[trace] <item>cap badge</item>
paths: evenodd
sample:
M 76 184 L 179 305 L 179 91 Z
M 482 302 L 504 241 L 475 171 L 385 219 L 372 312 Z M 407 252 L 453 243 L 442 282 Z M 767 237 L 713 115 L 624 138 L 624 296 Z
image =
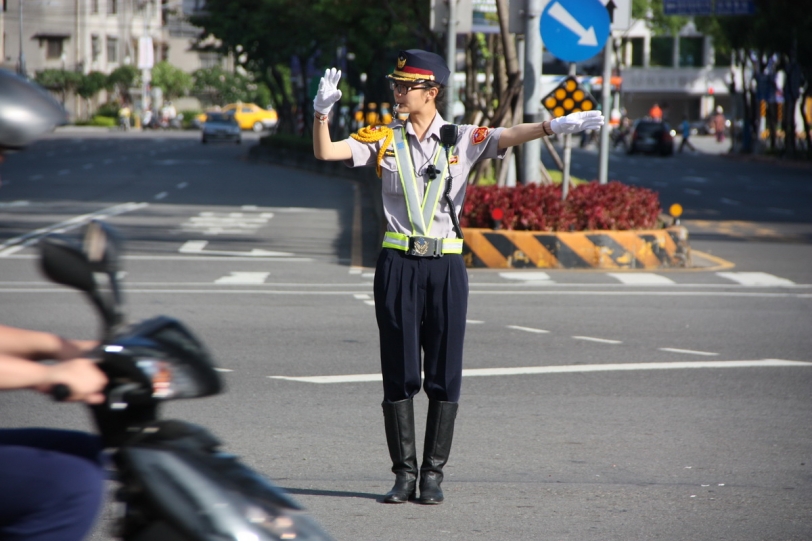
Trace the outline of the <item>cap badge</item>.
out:
M 397 65 L 398 69 L 402 69 L 406 64 L 406 62 L 407 60 L 405 56 L 402 56 L 397 59 Z

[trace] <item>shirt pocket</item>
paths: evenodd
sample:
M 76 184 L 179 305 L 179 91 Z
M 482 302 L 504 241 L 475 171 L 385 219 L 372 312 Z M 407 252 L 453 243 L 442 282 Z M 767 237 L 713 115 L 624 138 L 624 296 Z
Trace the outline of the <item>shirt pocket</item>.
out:
M 401 182 L 394 159 L 384 158 L 381 163 L 381 171 L 382 191 L 386 194 L 402 194 L 403 192 Z

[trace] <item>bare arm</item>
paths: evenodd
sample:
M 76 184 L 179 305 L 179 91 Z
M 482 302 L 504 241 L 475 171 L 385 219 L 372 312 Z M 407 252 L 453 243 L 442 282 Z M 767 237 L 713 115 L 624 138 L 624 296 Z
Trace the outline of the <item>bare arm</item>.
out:
M 98 342 L 92 341 L 67 339 L 52 333 L 18 328 L 0 325 L 0 353 L 32 360 L 50 359 L 57 360 L 64 360 L 78 357 L 86 353 L 96 346 Z
M 513 146 L 520 145 L 526 142 L 546 136 L 552 133 L 549 125 L 549 121 L 545 121 L 541 123 L 524 123 L 513 126 L 509 128 L 505 128 L 501 133 L 498 143 L 498 148 L 502 149 Z
M 348 143 L 344 140 L 337 142 L 332 142 L 330 136 L 328 124 L 326 120 L 322 121 L 314 117 L 313 130 L 313 144 L 315 157 L 320 160 L 333 161 L 347 160 L 352 158 L 352 152 Z
M 82 401 L 93 404 L 104 402 L 103 390 L 107 380 L 105 376 L 91 359 L 75 359 L 52 365 L 44 365 L 36 362 L 7 355 L 0 354 L 0 390 L 25 389 L 31 389 L 46 393 L 56 384 L 66 384 L 71 392 L 70 401 Z

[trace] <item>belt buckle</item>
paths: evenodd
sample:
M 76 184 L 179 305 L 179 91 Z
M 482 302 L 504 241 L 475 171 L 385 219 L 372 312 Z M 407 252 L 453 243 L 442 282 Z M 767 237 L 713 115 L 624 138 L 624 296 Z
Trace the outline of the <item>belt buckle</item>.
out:
M 420 257 L 442 257 L 442 251 L 440 247 L 441 240 L 428 237 L 414 236 L 409 238 L 409 249 L 407 253 L 410 255 Z

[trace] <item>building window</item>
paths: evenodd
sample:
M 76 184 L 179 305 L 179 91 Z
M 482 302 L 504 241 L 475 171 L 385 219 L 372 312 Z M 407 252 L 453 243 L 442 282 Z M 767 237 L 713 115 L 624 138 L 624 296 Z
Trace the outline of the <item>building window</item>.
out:
M 705 64 L 704 60 L 705 56 L 704 45 L 705 41 L 703 37 L 679 37 L 679 67 L 701 67 Z
M 101 41 L 99 35 L 91 35 L 91 45 L 92 61 L 94 62 L 98 61 L 101 54 Z
M 118 39 L 114 37 L 109 37 L 108 35 L 106 44 L 107 46 L 107 63 L 114 63 L 118 62 Z
M 45 40 L 46 50 L 46 59 L 52 60 L 55 59 L 60 59 L 63 53 L 63 40 L 60 38 L 49 38 Z
M 642 67 L 644 64 L 644 38 L 641 37 L 637 38 L 631 38 L 626 41 L 631 50 L 631 61 L 630 66 Z
M 118 4 L 117 0 L 108 0 L 107 10 L 108 14 L 114 14 L 118 13 L 117 6 L 118 8 Z
M 651 39 L 650 66 L 659 67 L 673 67 L 673 59 L 674 41 L 672 37 L 652 37 Z
M 99 12 L 99 4 L 98 0 L 91 0 L 90 3 L 90 13 L 93 14 L 98 14 Z

